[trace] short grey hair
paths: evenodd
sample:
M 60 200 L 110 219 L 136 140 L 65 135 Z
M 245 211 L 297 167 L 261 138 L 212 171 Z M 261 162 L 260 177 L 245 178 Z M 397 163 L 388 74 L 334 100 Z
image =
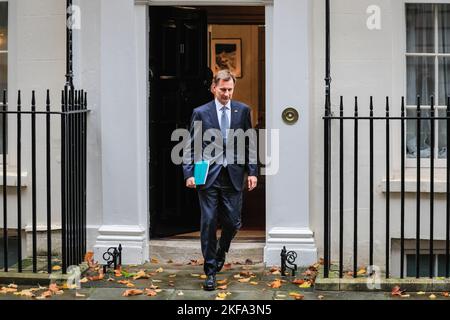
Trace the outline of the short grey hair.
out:
M 236 78 L 234 74 L 232 74 L 230 70 L 224 69 L 225 70 L 221 70 L 214 76 L 213 80 L 213 84 L 216 85 L 221 81 L 219 80 L 228 81 L 231 79 L 232 79 L 235 85 L 236 83 Z

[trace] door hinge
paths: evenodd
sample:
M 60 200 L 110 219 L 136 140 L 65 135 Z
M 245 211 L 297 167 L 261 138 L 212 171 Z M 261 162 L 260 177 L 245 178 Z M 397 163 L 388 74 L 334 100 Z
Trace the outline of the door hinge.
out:
M 182 54 L 186 53 L 185 52 L 184 44 L 180 44 L 180 53 Z

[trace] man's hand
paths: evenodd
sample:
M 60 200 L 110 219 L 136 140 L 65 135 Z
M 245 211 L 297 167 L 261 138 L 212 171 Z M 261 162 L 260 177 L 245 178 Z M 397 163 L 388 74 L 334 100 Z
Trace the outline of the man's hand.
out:
M 187 179 L 186 182 L 186 187 L 189 188 L 196 188 L 195 180 L 194 177 L 191 177 Z
M 255 176 L 248 176 L 248 191 L 251 191 L 256 188 L 257 184 L 257 177 Z

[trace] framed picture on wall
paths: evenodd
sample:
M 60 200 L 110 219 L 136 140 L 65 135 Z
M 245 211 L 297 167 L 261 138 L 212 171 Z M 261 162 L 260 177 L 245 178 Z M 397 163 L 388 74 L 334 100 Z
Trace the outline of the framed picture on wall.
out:
M 238 39 L 211 39 L 211 69 L 215 75 L 219 71 L 225 69 L 229 70 L 238 78 L 242 78 L 242 50 L 241 39 L 237 38 Z

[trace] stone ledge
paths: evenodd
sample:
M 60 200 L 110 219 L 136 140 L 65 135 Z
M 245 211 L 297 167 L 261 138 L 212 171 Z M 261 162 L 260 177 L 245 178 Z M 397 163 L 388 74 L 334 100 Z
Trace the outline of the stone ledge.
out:
M 387 279 L 382 276 L 379 283 L 379 288 L 373 288 L 368 284 L 368 278 L 363 276 L 359 276 L 356 278 L 349 278 L 345 277 L 340 279 L 333 275 L 329 278 L 323 278 L 323 266 L 321 266 L 320 272 L 316 279 L 314 289 L 321 291 L 363 291 L 374 292 L 378 291 L 385 292 L 391 292 L 393 287 L 398 286 L 407 292 L 417 292 L 421 291 L 428 292 L 450 292 L 450 279 L 432 278 L 434 279 L 426 278 L 406 278 L 402 279 L 398 278 L 391 278 Z M 370 281 L 369 284 L 374 285 Z

